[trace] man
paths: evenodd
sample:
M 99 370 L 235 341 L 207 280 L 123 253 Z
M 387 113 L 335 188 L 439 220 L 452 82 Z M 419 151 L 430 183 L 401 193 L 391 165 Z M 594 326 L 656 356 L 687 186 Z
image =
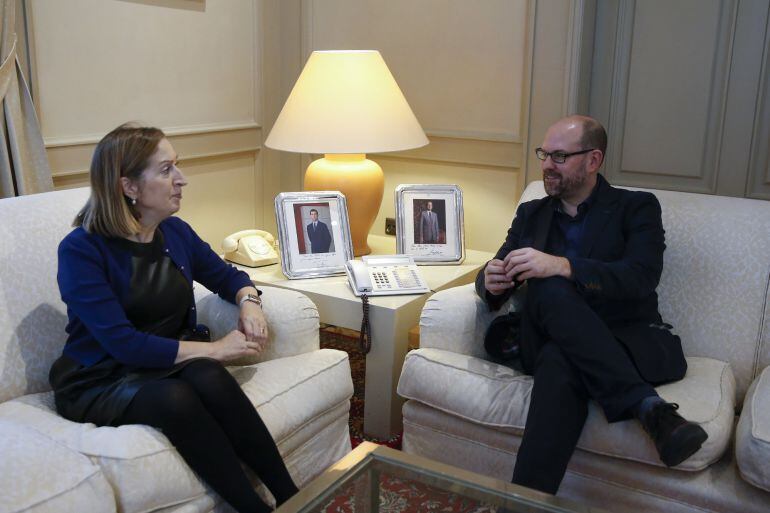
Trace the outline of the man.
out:
M 436 213 L 432 211 L 433 205 L 431 201 L 428 201 L 426 207 L 427 209 L 421 212 L 420 216 L 419 233 L 419 243 L 426 244 L 437 244 L 439 241 L 439 231 L 438 218 Z
M 318 220 L 318 212 L 315 208 L 310 210 L 311 222 L 307 226 L 307 232 L 309 240 L 311 244 L 311 253 L 328 253 L 331 242 L 331 236 L 326 224 Z
M 511 481 L 555 495 L 585 423 L 588 399 L 596 400 L 610 423 L 636 416 L 653 440 L 663 463 L 675 467 L 696 452 L 708 436 L 699 425 L 686 421 L 675 411 L 679 406 L 662 401 L 652 386 L 681 379 L 687 370 L 679 339 L 669 332 L 658 312 L 656 288 L 661 274 L 665 247 L 660 206 L 653 194 L 612 188 L 599 173 L 608 140 L 603 126 L 591 117 L 573 116 L 560 120 L 548 129 L 541 147 L 537 149 L 547 197 L 521 204 L 502 247 L 476 278 L 476 290 L 492 309 L 498 309 L 518 286 L 527 283 L 522 313 L 520 351 L 522 368 L 534 377 L 528 416 Z

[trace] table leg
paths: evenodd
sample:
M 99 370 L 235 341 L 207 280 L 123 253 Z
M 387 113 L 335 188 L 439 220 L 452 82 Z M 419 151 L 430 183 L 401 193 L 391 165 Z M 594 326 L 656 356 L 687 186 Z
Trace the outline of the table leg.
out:
M 364 430 L 367 435 L 382 439 L 386 439 L 402 430 L 401 408 L 404 401 L 396 395 L 396 390 L 408 344 L 408 330 L 418 323 L 424 300 L 415 301 L 395 311 L 391 309 L 379 308 L 373 305 L 370 310 L 370 318 L 372 334 L 372 348 L 366 359 Z

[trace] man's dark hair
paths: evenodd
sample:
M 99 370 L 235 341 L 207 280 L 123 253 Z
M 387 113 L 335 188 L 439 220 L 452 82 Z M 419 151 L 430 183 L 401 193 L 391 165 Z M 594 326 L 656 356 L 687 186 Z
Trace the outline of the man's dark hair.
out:
M 607 134 L 605 128 L 599 122 L 594 119 L 585 117 L 587 118 L 583 118 L 583 131 L 581 139 L 581 145 L 582 149 L 586 149 L 593 148 L 602 151 L 603 159 L 606 154 L 607 142 Z
M 311 215 L 314 211 L 318 216 L 318 211 L 315 209 L 311 209 L 310 212 Z

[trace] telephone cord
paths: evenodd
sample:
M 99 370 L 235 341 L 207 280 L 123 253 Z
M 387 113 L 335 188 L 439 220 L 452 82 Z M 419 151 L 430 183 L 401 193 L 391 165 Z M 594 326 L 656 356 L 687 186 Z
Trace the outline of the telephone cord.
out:
M 363 315 L 359 341 L 362 353 L 365 355 L 370 351 L 372 343 L 371 331 L 369 315 L 369 299 L 367 294 L 362 294 Z

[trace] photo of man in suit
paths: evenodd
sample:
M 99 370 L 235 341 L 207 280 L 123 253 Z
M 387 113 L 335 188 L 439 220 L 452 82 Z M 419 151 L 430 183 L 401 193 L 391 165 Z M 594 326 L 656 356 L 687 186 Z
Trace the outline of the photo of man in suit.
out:
M 541 148 L 537 148 L 547 197 L 520 204 L 502 247 L 477 276 L 476 292 L 492 311 L 500 308 L 517 288 L 526 284 L 521 315 L 519 353 L 523 370 L 534 377 L 529 410 L 511 482 L 553 494 L 557 492 L 588 415 L 588 400 L 596 401 L 610 423 L 634 417 L 648 433 L 664 465 L 676 466 L 694 454 L 708 437 L 699 424 L 688 421 L 677 413 L 678 406 L 662 399 L 655 390 L 656 385 L 683 379 L 687 368 L 679 337 L 671 333 L 658 312 L 657 286 L 662 273 L 665 242 L 660 203 L 652 193 L 614 188 L 598 172 L 603 162 L 607 145 L 607 132 L 597 120 L 583 116 L 571 116 L 555 122 L 547 131 Z
M 419 243 L 424 244 L 436 244 L 439 240 L 439 231 L 438 216 L 433 210 L 433 205 L 432 201 L 428 201 L 425 210 L 422 211 L 420 215 L 419 228 Z
M 311 221 L 306 228 L 311 247 L 311 253 L 315 254 L 320 253 L 328 253 L 331 245 L 332 239 L 328 226 L 323 222 L 318 219 L 318 209 L 311 209 L 310 212 Z

